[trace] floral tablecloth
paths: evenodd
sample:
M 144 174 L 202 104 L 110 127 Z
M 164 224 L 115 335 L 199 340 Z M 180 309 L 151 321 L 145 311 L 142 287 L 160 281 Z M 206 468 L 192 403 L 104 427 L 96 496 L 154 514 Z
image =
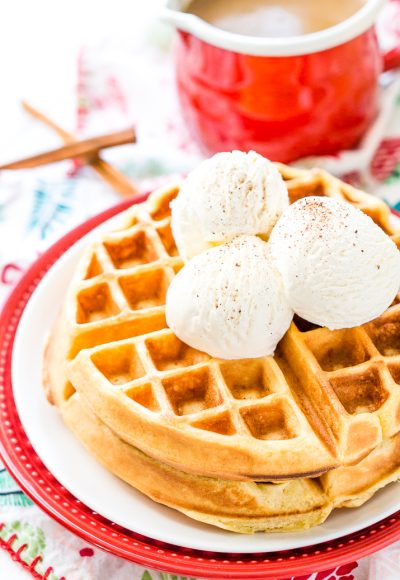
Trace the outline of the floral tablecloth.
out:
M 135 181 L 143 192 L 192 168 L 204 156 L 189 135 L 180 114 L 173 81 L 173 68 L 169 49 L 171 32 L 154 22 L 143 34 L 128 45 L 107 43 L 82 49 L 78 65 L 77 134 L 92 135 L 133 125 L 137 128 L 138 144 L 106 152 L 105 157 Z M 0 304 L 4 300 L 30 263 L 58 238 L 80 222 L 119 201 L 119 197 L 89 169 L 77 167 L 72 162 L 16 173 L 0 174 Z M 37 578 L 77 580 L 165 580 L 177 577 L 146 570 L 89 546 L 45 515 L 27 498 L 0 464 L 0 545 L 13 556 L 24 543 L 18 559 Z M 358 152 L 345 152 L 338 157 L 302 161 L 303 165 L 316 163 L 348 178 L 383 198 L 394 208 L 400 209 L 400 81 L 397 75 L 385 77 L 382 93 L 382 115 Z M 383 551 L 361 561 L 307 577 L 317 580 L 398 580 L 400 576 L 400 544 L 396 544 Z M 388 46 L 400 38 L 400 3 L 395 0 L 388 6 L 380 24 L 381 41 Z M 32 119 L 32 132 L 24 133 L 24 139 L 38 139 Z M 46 146 L 46 138 L 38 147 Z

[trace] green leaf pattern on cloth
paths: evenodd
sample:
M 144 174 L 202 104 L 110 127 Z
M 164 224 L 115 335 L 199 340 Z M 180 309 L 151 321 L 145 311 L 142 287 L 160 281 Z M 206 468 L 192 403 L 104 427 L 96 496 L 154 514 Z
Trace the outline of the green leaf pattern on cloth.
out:
M 160 579 L 163 580 L 193 580 L 195 579 L 191 578 L 180 576 L 173 575 L 165 573 L 161 573 L 160 575 Z
M 400 163 L 395 169 L 391 175 L 389 176 L 385 182 L 387 184 L 400 183 Z
M 12 478 L 8 473 L 4 467 L 2 467 L 0 462 L 0 507 L 5 506 L 27 506 L 32 505 L 32 501 L 18 488 L 16 484 Z
M 46 545 L 44 532 L 41 528 L 33 526 L 26 521 L 15 520 L 4 524 L 0 532 L 0 538 L 7 542 L 15 534 L 15 538 L 12 542 L 12 548 L 15 553 L 23 546 L 25 546 L 20 553 L 20 559 L 29 565 L 39 555 L 44 554 Z M 43 561 L 39 561 L 35 567 L 36 571 L 41 574 L 45 574 L 47 567 Z M 58 580 L 60 578 L 51 572 L 47 576 L 48 580 Z
M 28 545 L 22 553 L 22 559 L 28 562 L 36 556 L 44 551 L 45 547 L 45 540 L 43 532 L 40 528 L 36 528 L 30 525 L 29 523 L 16 520 L 4 525 L 0 532 L 0 537 L 6 541 L 11 535 L 16 534 L 17 536 L 13 544 L 14 551 L 16 551 L 24 544 Z

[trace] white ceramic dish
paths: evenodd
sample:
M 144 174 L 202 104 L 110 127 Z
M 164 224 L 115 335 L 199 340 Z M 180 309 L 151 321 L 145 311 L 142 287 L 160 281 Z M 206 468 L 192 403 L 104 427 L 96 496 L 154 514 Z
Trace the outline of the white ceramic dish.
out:
M 13 351 L 12 370 L 13 387 L 17 409 L 24 428 L 35 450 L 51 473 L 73 494 L 93 510 L 130 530 L 158 540 L 185 547 L 203 550 L 242 553 L 287 550 L 331 540 L 358 531 L 396 512 L 399 508 L 399 484 L 392 484 L 380 492 L 362 507 L 354 510 L 344 509 L 335 511 L 324 524 L 308 531 L 299 533 L 239 535 L 196 522 L 173 510 L 157 504 L 135 490 L 104 469 L 82 446 L 65 426 L 55 408 L 50 406 L 44 396 L 41 377 L 43 346 L 46 334 L 56 316 L 66 289 L 83 248 L 95 232 L 91 232 L 67 251 L 50 270 L 33 293 L 20 322 Z M 110 222 L 99 227 L 110 227 Z

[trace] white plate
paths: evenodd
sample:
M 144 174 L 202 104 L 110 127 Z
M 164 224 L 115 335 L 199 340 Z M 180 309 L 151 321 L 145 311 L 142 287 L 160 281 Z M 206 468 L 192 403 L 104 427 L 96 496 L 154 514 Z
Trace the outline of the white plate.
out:
M 49 271 L 38 286 L 30 299 L 20 322 L 13 351 L 12 369 L 13 387 L 16 404 L 23 426 L 35 450 L 51 473 L 74 495 L 93 510 L 128 529 L 152 538 L 185 547 L 203 550 L 246 553 L 292 549 L 327 541 L 358 531 L 396 512 L 399 508 L 399 488 L 397 483 L 388 486 L 362 507 L 354 510 L 344 509 L 335 511 L 324 524 L 308 531 L 299 533 L 239 535 L 196 522 L 173 510 L 159 505 L 138 492 L 107 471 L 87 452 L 65 426 L 55 408 L 51 407 L 46 400 L 42 389 L 41 370 L 44 339 L 57 313 L 83 247 L 91 236 L 93 231 L 68 250 Z

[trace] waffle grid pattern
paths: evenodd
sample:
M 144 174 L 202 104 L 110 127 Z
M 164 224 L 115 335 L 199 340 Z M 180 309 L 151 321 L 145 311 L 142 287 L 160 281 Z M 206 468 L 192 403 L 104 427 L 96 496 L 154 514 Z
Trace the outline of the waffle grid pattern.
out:
M 128 211 L 122 229 L 109 234 L 98 240 L 86 255 L 76 280 L 77 292 L 72 299 L 72 309 L 69 313 L 69 318 L 73 321 L 68 359 L 73 359 L 80 350 L 103 343 L 123 339 L 166 327 L 164 302 L 167 288 L 173 277 L 182 266 L 182 261 L 178 255 L 170 227 L 169 204 L 171 199 L 176 196 L 178 189 L 173 187 L 164 190 L 158 204 L 147 212 L 148 205 L 135 206 L 133 210 Z
M 158 222 L 152 222 L 151 215 L 147 215 L 142 214 L 143 221 L 139 223 L 135 220 L 129 220 L 127 229 L 110 234 L 97 244 L 86 271 L 85 279 L 80 285 L 80 290 L 77 296 L 78 301 L 76 320 L 78 324 L 93 323 L 119 314 L 127 310 L 134 311 L 164 306 L 167 286 L 182 263 L 177 254 L 177 250 L 173 240 L 168 218 Z
M 391 437 L 400 430 L 400 391 L 396 382 L 400 376 L 400 364 L 395 357 L 388 360 L 385 353 L 376 348 L 379 332 L 374 326 L 333 332 L 323 329 L 301 331 L 293 324 L 282 357 L 288 361 L 301 358 L 320 390 L 329 390 L 329 406 L 312 410 L 304 402 L 301 377 L 291 381 L 286 374 L 287 367 L 270 357 L 251 361 L 219 361 L 192 349 L 178 340 L 166 326 L 164 312 L 165 293 L 171 280 L 182 265 L 171 233 L 169 205 L 180 189 L 173 187 L 157 191 L 147 202 L 127 212 L 126 223 L 121 230 L 105 235 L 90 249 L 81 265 L 73 297 L 76 320 L 71 333 L 70 359 L 84 348 L 93 348 L 81 358 L 82 363 L 101 375 L 102 388 L 126 395 L 125 402 L 131 409 L 156 415 L 167 421 L 172 418 L 179 429 L 199 429 L 220 436 L 240 435 L 263 441 L 293 440 L 299 437 L 316 439 L 315 432 L 335 459 L 342 455 L 348 463 L 358 461 L 381 442 L 383 437 Z M 391 236 L 395 233 L 389 222 L 389 211 L 384 203 L 338 180 L 321 170 L 308 171 L 278 166 L 288 186 L 291 203 L 307 195 L 323 195 L 348 201 L 363 210 Z M 397 316 L 400 306 L 392 306 L 385 316 Z M 69 382 L 64 391 L 67 400 L 75 391 Z M 357 455 L 351 447 L 351 440 L 356 438 Z M 305 392 L 306 398 L 318 400 L 313 394 Z M 294 355 L 290 340 L 300 353 Z M 393 237 L 398 243 L 400 234 Z M 388 339 L 392 349 L 394 340 Z
M 380 318 L 362 327 L 331 332 L 324 327 L 301 333 L 293 326 L 281 343 L 279 350 L 293 368 L 300 367 L 301 360 L 305 361 L 308 374 L 294 373 L 307 394 L 309 400 L 315 403 L 316 413 L 323 421 L 326 426 L 321 438 L 329 438 L 329 432 L 342 451 L 344 464 L 356 463 L 384 439 L 394 436 L 400 429 L 400 350 L 396 333 L 399 329 L 400 306 L 393 306 Z M 318 393 L 313 390 L 313 381 L 309 375 L 313 376 L 319 392 L 325 394 L 331 402 L 328 406 L 323 405 Z
M 171 331 L 165 330 L 142 337 L 105 347 L 96 347 L 90 359 L 112 385 L 142 406 L 153 412 L 157 412 L 166 417 L 173 415 L 175 421 L 224 435 L 239 433 L 259 439 L 289 439 L 296 436 L 300 429 L 300 424 L 293 407 L 291 393 L 278 366 L 272 358 L 234 362 L 211 360 L 206 354 L 198 352 L 182 343 Z
M 396 347 L 391 340 L 389 347 L 386 342 L 388 326 L 400 330 L 399 318 L 400 309 L 396 307 L 388 310 L 384 317 L 385 322 L 377 327 L 373 323 L 357 329 L 347 329 L 335 332 L 337 341 L 334 347 L 322 339 L 326 329 L 311 331 L 306 338 L 307 343 L 317 360 L 321 369 L 325 374 L 346 411 L 352 415 L 366 412 L 371 413 L 379 411 L 382 407 L 398 389 L 400 378 L 400 344 Z M 359 383 L 362 387 L 355 393 L 356 397 L 349 397 L 348 385 Z M 385 435 L 391 436 L 399 430 L 399 420 L 394 417 L 394 424 Z
M 13 476 L 41 508 L 50 513 L 79 536 L 90 541 L 95 537 L 100 546 L 121 556 L 150 567 L 163 564 L 172 573 L 225 578 L 233 573 L 241 577 L 246 577 L 250 574 L 258 578 L 275 577 L 280 574 L 296 574 L 310 572 L 317 569 L 325 569 L 347 562 L 350 554 L 354 560 L 386 546 L 400 537 L 400 512 L 374 525 L 343 538 L 314 546 L 287 551 L 282 558 L 282 552 L 240 555 L 203 552 L 169 545 L 134 534 L 101 517 L 68 493 L 47 470 L 33 450 L 20 423 L 12 393 L 11 374 L 7 361 L 11 360 L 13 341 L 22 312 L 32 293 L 47 271 L 65 251 L 85 233 L 99 223 L 105 217 L 96 217 L 48 250 L 29 271 L 12 295 L 8 304 L 2 312 L 0 366 L 0 385 L 3 419 L 0 426 L 4 457 Z

